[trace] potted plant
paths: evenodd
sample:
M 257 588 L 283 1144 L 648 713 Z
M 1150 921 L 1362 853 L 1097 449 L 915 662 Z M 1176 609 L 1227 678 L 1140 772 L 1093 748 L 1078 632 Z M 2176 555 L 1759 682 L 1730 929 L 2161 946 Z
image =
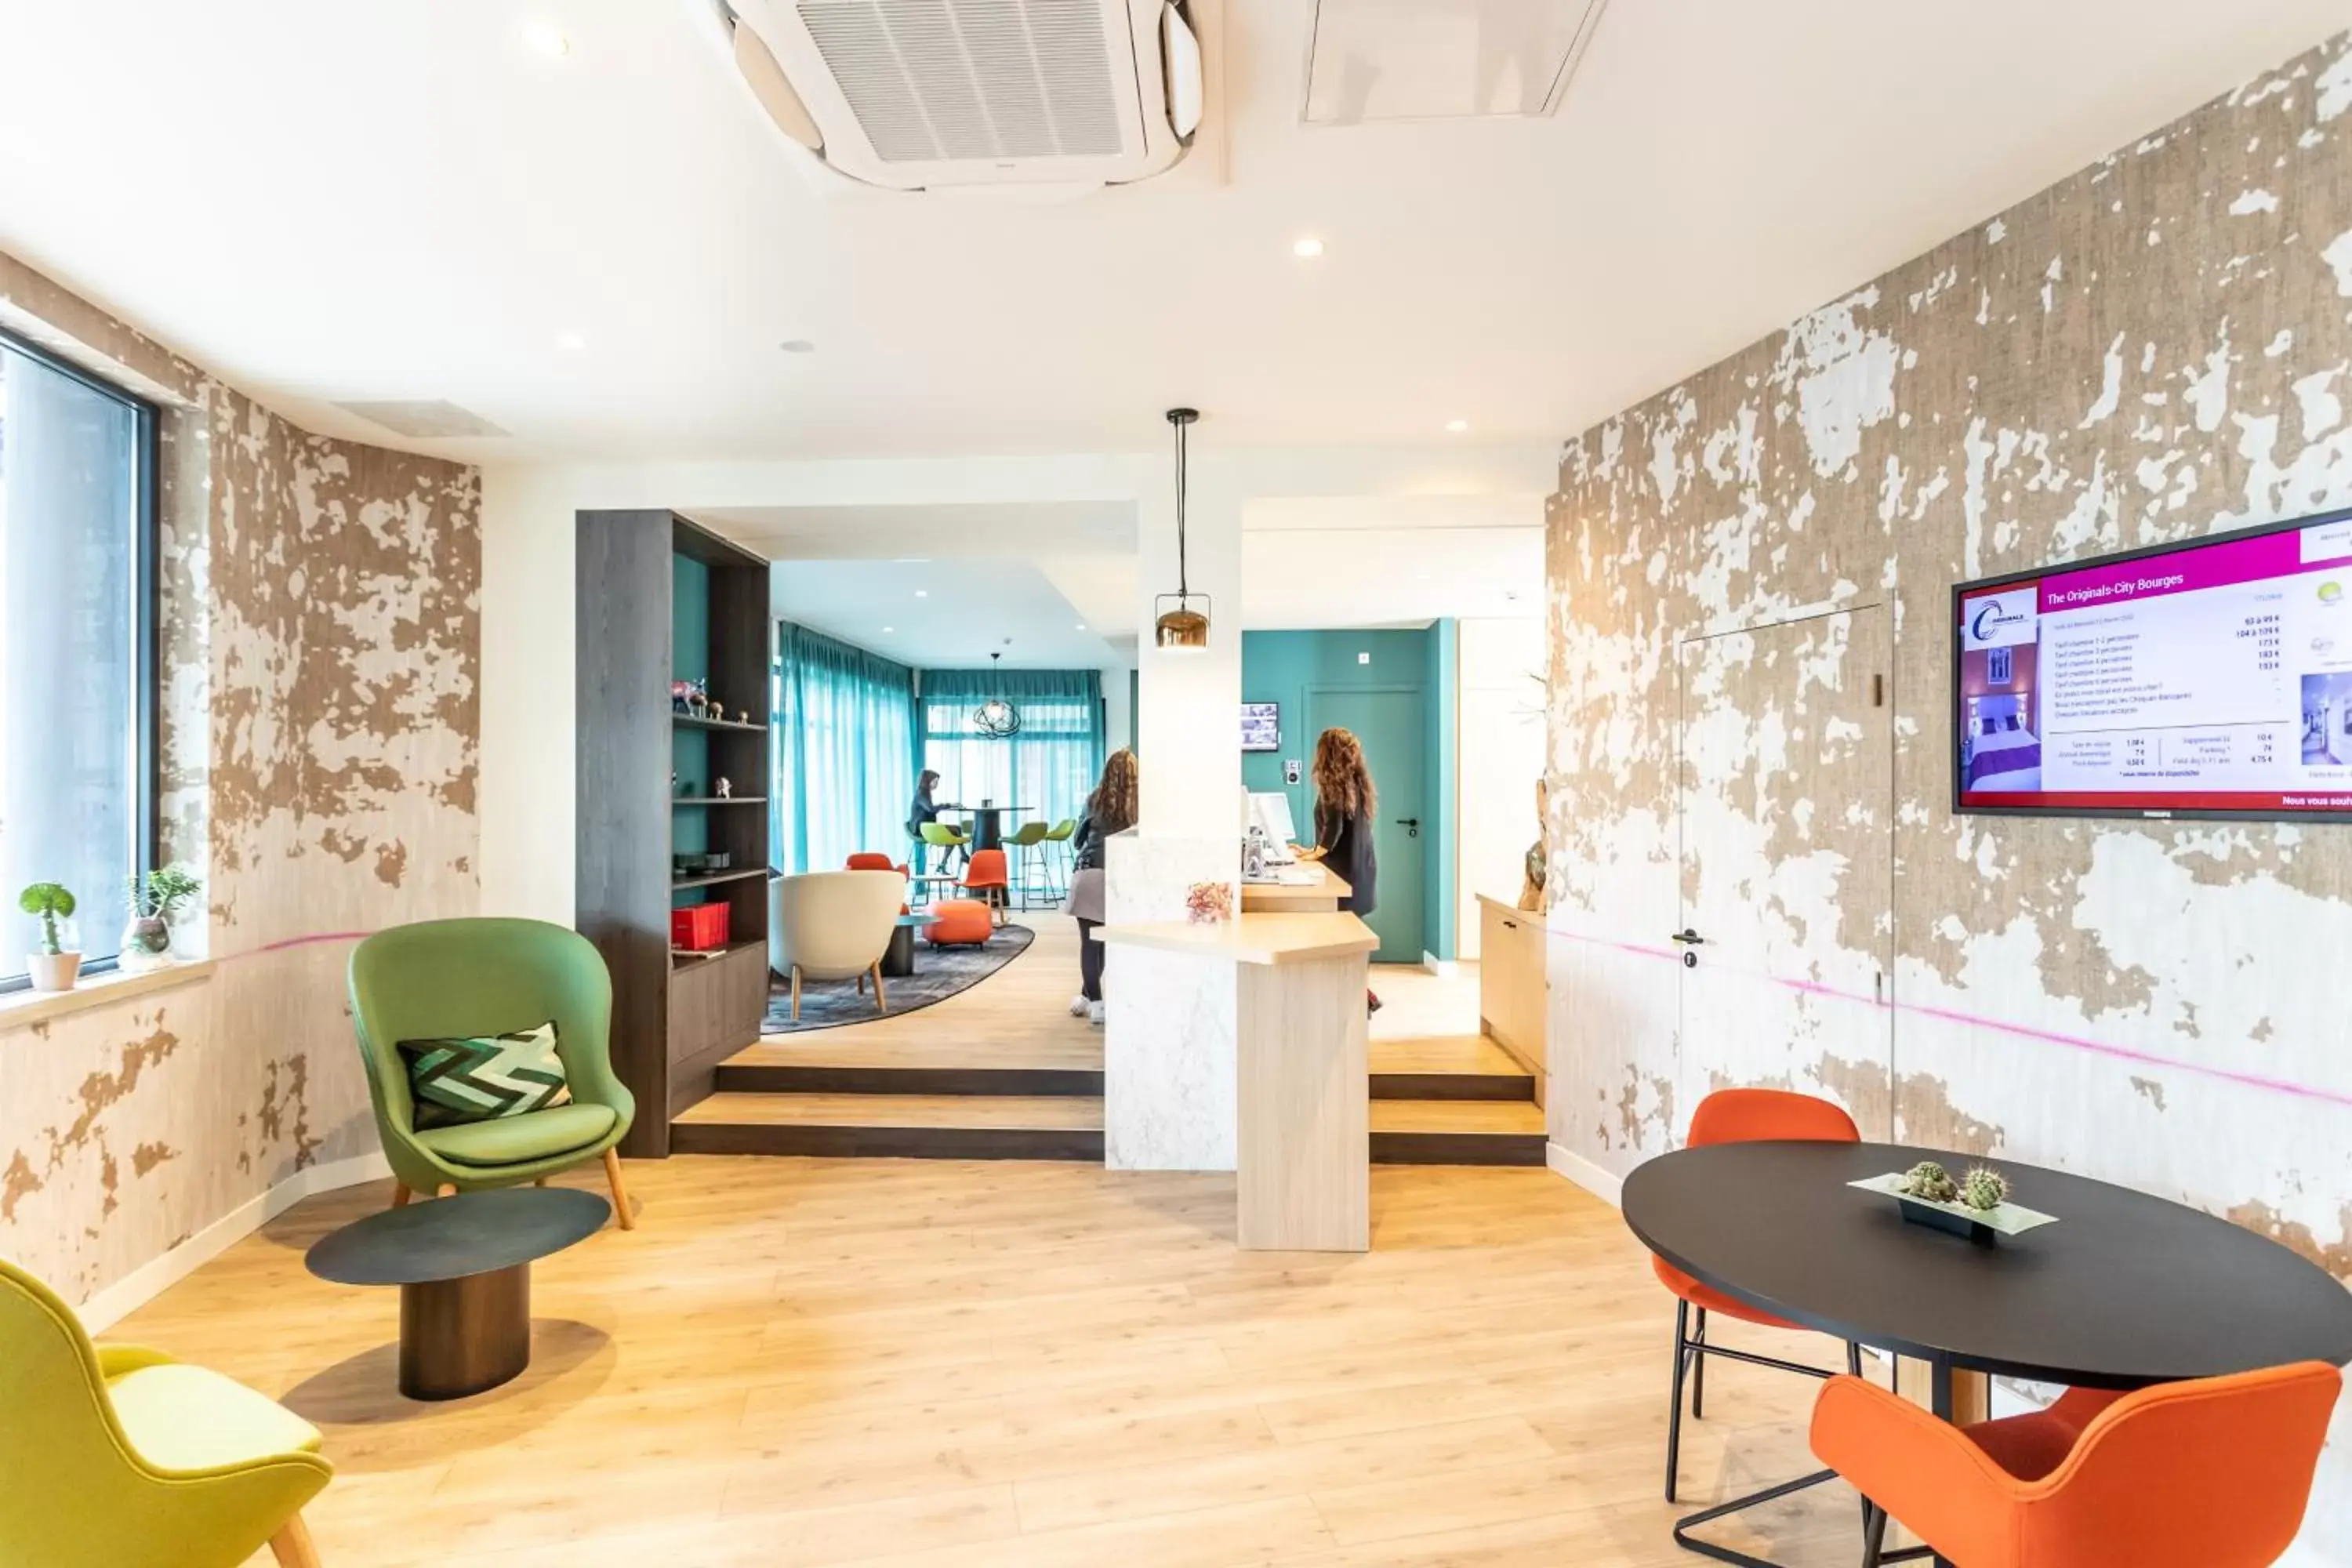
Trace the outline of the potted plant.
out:
M 141 973 L 164 967 L 176 961 L 171 922 L 184 904 L 200 891 L 203 882 L 185 865 L 174 863 L 130 877 L 127 901 L 130 918 L 121 937 L 120 965 L 125 973 Z
M 27 965 L 33 988 L 47 992 L 70 991 L 75 986 L 81 958 L 70 920 L 77 907 L 74 895 L 60 884 L 41 881 L 26 888 L 20 895 L 19 907 L 25 913 L 39 918 L 41 928 L 41 949 L 27 957 Z

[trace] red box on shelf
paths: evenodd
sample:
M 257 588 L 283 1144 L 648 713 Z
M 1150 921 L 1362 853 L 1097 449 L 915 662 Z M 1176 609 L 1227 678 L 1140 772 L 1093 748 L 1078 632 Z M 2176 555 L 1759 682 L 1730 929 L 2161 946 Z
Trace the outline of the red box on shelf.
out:
M 699 905 L 672 909 L 670 941 L 674 948 L 698 952 L 724 948 L 729 942 L 730 905 L 724 902 L 711 902 Z

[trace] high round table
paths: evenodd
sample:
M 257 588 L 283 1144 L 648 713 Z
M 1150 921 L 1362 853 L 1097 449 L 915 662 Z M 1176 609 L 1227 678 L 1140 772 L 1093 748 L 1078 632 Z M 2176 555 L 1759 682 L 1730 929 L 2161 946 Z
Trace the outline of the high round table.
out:
M 525 1369 L 530 1358 L 530 1263 L 581 1241 L 602 1227 L 612 1212 L 608 1202 L 595 1194 L 565 1188 L 517 1187 L 417 1201 L 366 1216 L 323 1237 L 306 1253 L 306 1267 L 317 1277 L 341 1284 L 401 1287 L 399 1388 L 404 1396 L 419 1400 L 449 1400 L 504 1384 Z
M 1030 812 L 1034 808 L 989 805 L 944 806 L 939 808 L 943 815 L 951 810 L 967 817 L 971 823 L 971 849 L 1002 848 L 1004 819 L 1007 815 L 1017 816 Z
M 2245 1227 L 2146 1194 L 2054 1170 L 1990 1159 L 2010 1180 L 2012 1202 L 2058 1216 L 2060 1223 L 1985 1244 L 1903 1219 L 1896 1199 L 1846 1184 L 1936 1159 L 1958 1174 L 1976 1161 L 1949 1152 L 1888 1144 L 1740 1142 L 1686 1149 L 1652 1159 L 1626 1177 L 1621 1201 L 1627 1226 L 1656 1255 L 1702 1283 L 1759 1310 L 1836 1338 L 1923 1360 L 1931 1369 L 1935 1414 L 1950 1420 L 1954 1373 L 1973 1372 L 2116 1391 L 2298 1362 L 2352 1363 L 2352 1294 L 2318 1266 Z M 1683 1537 L 1683 1544 L 1728 1562 L 1742 1558 Z M 1731 1511 L 1728 1505 L 1684 1521 L 1685 1526 Z M 1744 1503 L 1799 1489 L 1791 1482 Z

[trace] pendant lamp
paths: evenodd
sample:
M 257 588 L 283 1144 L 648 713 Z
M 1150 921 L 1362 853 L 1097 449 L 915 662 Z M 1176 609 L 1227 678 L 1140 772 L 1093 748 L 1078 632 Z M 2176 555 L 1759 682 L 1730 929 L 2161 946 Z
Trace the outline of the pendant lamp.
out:
M 1197 410 L 1186 406 L 1168 410 L 1165 416 L 1174 428 L 1176 468 L 1175 498 L 1179 543 L 1180 592 L 1173 595 L 1160 595 L 1156 600 L 1155 645 L 1167 651 L 1202 651 L 1208 647 L 1210 595 L 1190 594 L 1186 553 L 1187 458 L 1187 428 L 1200 417 Z
M 1021 727 L 1021 720 L 1017 709 L 1002 696 L 1001 677 L 992 676 L 992 682 L 996 693 L 984 701 L 971 715 L 971 721 L 976 731 L 988 738 L 1005 738 L 1015 734 Z M 1002 652 L 991 652 L 992 672 L 996 671 Z

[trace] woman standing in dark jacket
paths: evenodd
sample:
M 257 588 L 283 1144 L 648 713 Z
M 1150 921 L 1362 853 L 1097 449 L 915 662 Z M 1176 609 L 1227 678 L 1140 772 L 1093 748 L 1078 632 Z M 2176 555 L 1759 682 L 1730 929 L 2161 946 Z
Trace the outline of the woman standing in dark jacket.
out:
M 1317 742 L 1311 773 L 1318 795 L 1314 814 L 1317 845 L 1299 849 L 1300 859 L 1321 859 L 1351 888 L 1339 907 L 1362 916 L 1374 912 L 1377 901 L 1377 861 L 1373 837 L 1377 797 L 1360 741 L 1348 729 L 1335 728 L 1324 731 Z M 1381 1005 L 1377 996 L 1368 992 L 1368 1004 L 1373 1011 Z
M 1068 905 L 1079 928 L 1081 989 L 1069 1003 L 1071 1015 L 1103 1023 L 1102 978 L 1104 950 L 1091 936 L 1105 916 L 1105 850 L 1107 838 L 1135 826 L 1139 816 L 1139 763 L 1133 752 L 1123 747 L 1109 756 L 1074 836 L 1075 871 Z

